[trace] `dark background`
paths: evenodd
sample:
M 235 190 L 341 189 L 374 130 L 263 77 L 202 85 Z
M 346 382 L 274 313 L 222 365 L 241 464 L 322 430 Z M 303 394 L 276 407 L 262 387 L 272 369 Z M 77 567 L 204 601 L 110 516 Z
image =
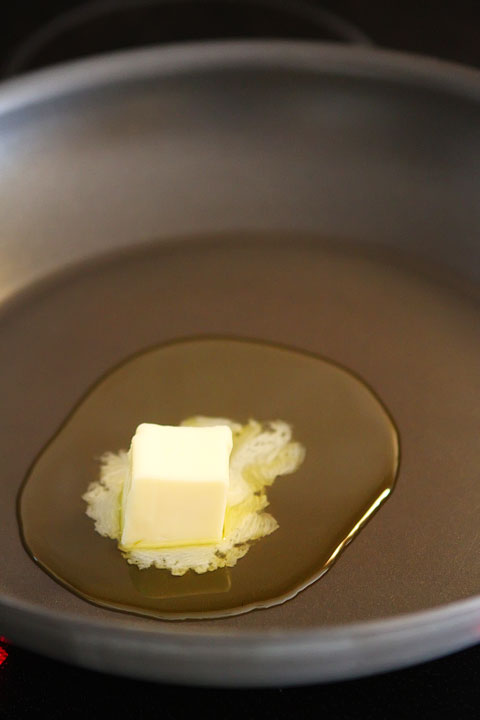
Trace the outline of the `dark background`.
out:
M 64 60 L 126 47 L 198 39 L 237 37 L 290 37 L 337 40 L 361 40 L 362 31 L 375 46 L 419 53 L 480 67 L 480 0 L 331 0 L 304 2 L 294 10 L 295 0 L 227 0 L 217 1 L 173 0 L 147 5 L 139 0 L 115 10 L 115 1 L 91 3 L 65 0 L 19 0 L 8 4 L 10 19 L 3 27 L 0 51 L 0 77 L 7 77 Z M 338 718 L 442 717 L 477 718 L 480 705 L 480 646 L 416 667 L 371 678 L 326 685 L 290 689 L 252 690 L 214 690 L 157 685 L 107 676 L 57 663 L 13 646 L 0 636 L 0 719 L 23 718 L 43 713 L 50 718 L 127 717 L 181 719 L 203 712 L 214 718 L 316 718 L 330 714 Z M 40 42 L 34 39 L 38 29 L 72 8 L 78 17 L 52 26 Z M 360 29 L 359 33 L 322 14 L 322 9 L 331 11 Z
M 100 0 L 96 2 L 82 2 L 78 0 L 18 0 L 8 4 L 10 18 L 7 34 L 4 23 L 0 53 L 0 68 L 5 69 L 16 47 L 41 26 L 69 10 L 80 10 L 84 20 L 96 13 L 85 11 L 86 6 L 97 6 L 97 17 L 71 28 L 46 45 L 23 69 L 103 51 L 145 44 L 173 42 L 184 40 L 232 37 L 292 37 L 336 39 L 335 33 L 320 30 L 321 21 L 311 22 L 316 10 L 329 11 L 357 26 L 378 46 L 430 55 L 480 67 L 480 0 L 162 0 L 147 2 L 140 0 Z M 129 5 L 131 9 L 103 14 L 98 8 Z

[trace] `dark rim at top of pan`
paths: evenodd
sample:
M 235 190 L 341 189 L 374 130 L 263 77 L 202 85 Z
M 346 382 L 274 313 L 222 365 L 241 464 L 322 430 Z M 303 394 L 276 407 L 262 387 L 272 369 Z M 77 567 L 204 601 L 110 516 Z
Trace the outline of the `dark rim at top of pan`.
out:
M 480 100 L 480 72 L 472 68 L 436 59 L 391 51 L 327 43 L 252 40 L 254 41 L 217 41 L 205 43 L 190 43 L 118 52 L 60 65 L 49 69 L 36 71 L 3 83 L 0 89 L 0 115 L 27 107 L 33 103 L 46 101 L 96 87 L 162 75 L 178 75 L 185 71 L 201 72 L 213 67 L 233 67 L 264 66 L 308 70 L 324 74 L 385 79 L 422 87 L 437 88 L 449 93 Z
M 218 631 L 199 627 L 193 632 L 181 631 L 178 625 L 160 624 L 157 629 L 129 627 L 129 616 L 111 612 L 107 622 L 87 621 L 75 616 L 43 610 L 23 600 L 0 598 L 0 620 L 13 639 L 49 654 L 87 666 L 146 678 L 230 685 L 264 685 L 336 679 L 363 675 L 423 661 L 477 642 L 480 637 L 480 600 L 479 596 L 412 614 L 336 627 L 295 631 Z M 332 75 L 389 80 L 395 83 L 438 90 L 480 103 L 480 73 L 473 69 L 437 60 L 392 52 L 328 44 L 280 41 L 242 41 L 198 43 L 123 52 L 80 61 L 41 71 L 4 83 L 0 90 L 0 115 L 26 110 L 33 104 L 108 85 L 158 76 L 174 76 L 194 69 L 198 73 L 216 67 L 276 67 Z M 112 656 L 128 649 L 131 660 L 128 664 L 112 662 Z M 162 660 L 162 668 L 146 668 L 149 658 L 154 661 Z M 214 682 L 220 663 L 227 663 L 223 676 Z M 108 663 L 98 653 L 99 648 L 108 648 Z M 37 638 L 27 639 L 30 633 L 41 627 Z M 144 662 L 144 667 L 135 669 L 134 662 Z

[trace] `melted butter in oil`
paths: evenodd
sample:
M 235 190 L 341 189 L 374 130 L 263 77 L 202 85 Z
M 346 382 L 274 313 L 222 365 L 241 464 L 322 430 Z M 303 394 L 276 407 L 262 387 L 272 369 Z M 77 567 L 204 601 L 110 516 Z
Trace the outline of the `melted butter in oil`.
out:
M 26 481 L 20 497 L 19 509 L 24 543 L 35 560 L 58 581 L 82 597 L 109 608 L 169 619 L 214 617 L 238 614 L 256 607 L 267 607 L 287 600 L 320 577 L 393 489 L 398 466 L 398 435 L 389 414 L 374 393 L 355 375 L 325 359 L 267 344 L 219 339 L 196 339 L 160 346 L 132 358 L 106 376 L 87 394 L 37 460 Z M 113 541 L 97 535 L 80 496 L 98 473 L 98 458 L 106 451 L 127 448 L 138 423 L 175 424 L 193 414 L 233 418 L 243 423 L 252 417 L 259 420 L 280 418 L 293 426 L 294 438 L 307 448 L 305 461 L 295 474 L 279 478 L 269 490 L 269 511 L 279 523 L 279 530 L 254 544 L 236 566 L 200 575 L 191 572 L 176 578 L 165 570 L 141 570 L 125 562 Z

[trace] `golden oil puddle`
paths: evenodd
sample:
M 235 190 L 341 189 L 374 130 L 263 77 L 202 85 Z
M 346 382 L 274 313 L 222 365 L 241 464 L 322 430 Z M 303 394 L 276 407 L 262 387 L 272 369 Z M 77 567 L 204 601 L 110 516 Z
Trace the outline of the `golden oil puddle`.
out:
M 199 338 L 164 344 L 131 358 L 101 379 L 87 394 L 35 462 L 20 494 L 19 511 L 24 542 L 34 559 L 59 582 L 87 600 L 106 607 L 165 619 L 208 618 L 238 614 L 284 602 L 321 577 L 393 489 L 398 467 L 398 436 L 391 417 L 371 389 L 354 374 L 326 359 L 274 345 L 233 339 Z M 294 437 L 307 449 L 304 464 L 292 475 L 278 478 L 269 492 L 269 511 L 279 523 L 279 530 L 255 543 L 237 565 L 201 575 L 191 572 L 176 578 L 165 570 L 140 570 L 124 561 L 114 542 L 95 533 L 81 497 L 90 482 L 98 476 L 98 460 L 105 451 L 127 448 L 138 423 L 176 424 L 192 415 L 227 417 L 243 422 L 253 417 L 259 420 L 280 418 L 293 426 Z

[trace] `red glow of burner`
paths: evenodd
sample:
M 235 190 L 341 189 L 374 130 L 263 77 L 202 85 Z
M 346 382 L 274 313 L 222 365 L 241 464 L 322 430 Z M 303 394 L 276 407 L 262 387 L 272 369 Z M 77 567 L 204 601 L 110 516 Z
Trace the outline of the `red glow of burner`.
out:
M 2 645 L 8 644 L 8 640 L 3 636 L 0 636 L 0 667 L 4 664 L 8 657 L 8 652 Z
M 1 667 L 8 657 L 8 652 L 2 647 L 0 647 L 0 667 Z

